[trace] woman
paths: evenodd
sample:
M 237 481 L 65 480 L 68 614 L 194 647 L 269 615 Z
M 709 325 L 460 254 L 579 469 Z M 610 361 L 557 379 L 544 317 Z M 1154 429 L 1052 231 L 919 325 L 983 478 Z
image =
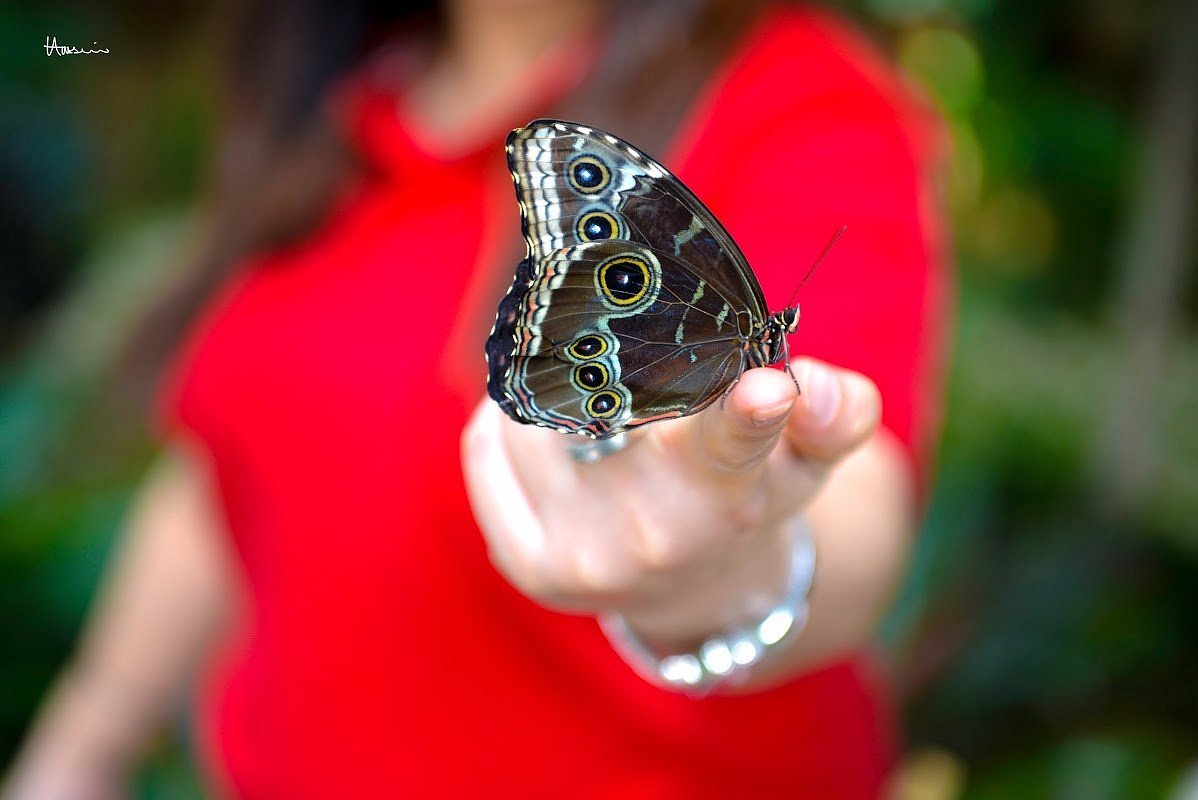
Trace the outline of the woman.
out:
M 913 105 L 867 47 L 834 20 L 810 10 L 734 2 L 609 4 L 598 0 L 447 0 L 436 8 L 370 14 L 352 5 L 260 5 L 243 21 L 212 238 L 186 299 L 221 284 L 175 360 L 161 403 L 169 453 L 148 480 L 85 640 L 40 717 L 8 788 L 12 798 L 103 797 L 118 794 L 127 766 L 198 662 L 199 746 L 213 792 L 236 797 L 872 797 L 881 792 L 894 747 L 884 694 L 865 649 L 900 571 L 914 519 L 918 478 L 935 417 L 939 238 L 927 192 L 928 136 Z M 518 256 L 517 217 L 501 149 L 506 130 L 546 114 L 607 128 L 663 159 L 726 223 L 778 307 L 835 229 L 850 229 L 803 294 L 804 316 L 794 368 L 803 395 L 783 371 L 749 370 L 728 396 L 699 414 L 643 428 L 628 448 L 589 464 L 572 460 L 559 433 L 512 423 L 484 395 L 481 345 Z M 797 532 L 809 523 L 819 560 L 808 624 L 734 681 L 690 693 L 650 676 L 633 640 L 656 656 L 688 653 L 708 636 L 753 623 L 786 593 Z M 595 615 L 624 620 L 605 636 Z

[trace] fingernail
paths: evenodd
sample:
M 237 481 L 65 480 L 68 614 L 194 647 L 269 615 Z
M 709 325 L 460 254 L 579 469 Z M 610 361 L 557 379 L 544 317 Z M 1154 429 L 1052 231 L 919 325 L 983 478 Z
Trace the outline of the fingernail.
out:
M 808 362 L 803 371 L 806 372 L 806 382 L 800 381 L 801 396 L 806 404 L 810 414 L 818 425 L 825 426 L 831 422 L 838 412 L 842 397 L 842 391 L 839 379 L 833 371 L 825 366 L 814 362 Z
M 753 409 L 750 416 L 751 422 L 756 426 L 764 427 L 776 424 L 787 416 L 792 406 L 792 401 L 788 399 Z

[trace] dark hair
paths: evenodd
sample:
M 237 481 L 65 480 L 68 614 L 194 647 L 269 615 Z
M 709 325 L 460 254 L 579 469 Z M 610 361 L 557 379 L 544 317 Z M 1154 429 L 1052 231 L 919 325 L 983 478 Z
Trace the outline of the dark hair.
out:
M 418 33 L 425 41 L 440 34 L 440 17 L 436 1 L 388 3 L 373 0 L 257 0 L 245 3 L 232 23 L 224 82 L 223 126 L 214 171 L 206 233 L 171 288 L 138 328 L 124 359 L 125 384 L 144 401 L 164 363 L 201 306 L 244 256 L 297 239 L 320 219 L 338 183 L 350 175 L 354 160 L 339 136 L 325 103 L 332 84 L 362 64 L 372 50 L 396 35 Z M 652 151 L 663 148 L 702 84 L 740 36 L 763 3 L 750 0 L 612 0 L 605 50 L 588 79 L 549 113 L 612 130 Z

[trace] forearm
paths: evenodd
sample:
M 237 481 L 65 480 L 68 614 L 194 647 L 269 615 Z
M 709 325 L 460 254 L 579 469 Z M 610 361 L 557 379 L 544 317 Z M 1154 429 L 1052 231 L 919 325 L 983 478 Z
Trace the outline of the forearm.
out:
M 805 512 L 810 523 L 817 556 L 815 577 L 809 600 L 808 623 L 786 645 L 752 670 L 747 688 L 770 683 L 869 644 L 903 574 L 915 525 L 916 503 L 910 460 L 894 437 L 883 429 L 859 450 L 837 465 L 824 487 Z
M 4 798 L 109 797 L 118 792 L 125 770 L 179 698 L 192 673 L 198 657 L 223 619 L 229 591 L 226 559 L 220 547 L 219 524 L 202 475 L 192 459 L 179 455 L 160 464 L 148 479 L 130 515 L 119 552 L 109 568 L 75 657 L 62 673 L 33 726 L 5 791 Z

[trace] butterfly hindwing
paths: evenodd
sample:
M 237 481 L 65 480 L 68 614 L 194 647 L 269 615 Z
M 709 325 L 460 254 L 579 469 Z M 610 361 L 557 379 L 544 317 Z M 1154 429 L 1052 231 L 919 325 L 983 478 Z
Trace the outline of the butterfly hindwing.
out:
M 518 305 L 505 298 L 511 329 L 502 339 L 513 343 L 510 360 L 492 360 L 492 386 L 502 386 L 499 403 L 524 421 L 600 437 L 649 421 L 687 414 L 711 401 L 740 372 L 742 355 L 737 343 L 751 330 L 752 320 L 743 310 L 738 313 L 728 300 L 690 267 L 670 255 L 623 239 L 580 244 L 555 251 L 544 260 L 538 272 L 521 283 Z

